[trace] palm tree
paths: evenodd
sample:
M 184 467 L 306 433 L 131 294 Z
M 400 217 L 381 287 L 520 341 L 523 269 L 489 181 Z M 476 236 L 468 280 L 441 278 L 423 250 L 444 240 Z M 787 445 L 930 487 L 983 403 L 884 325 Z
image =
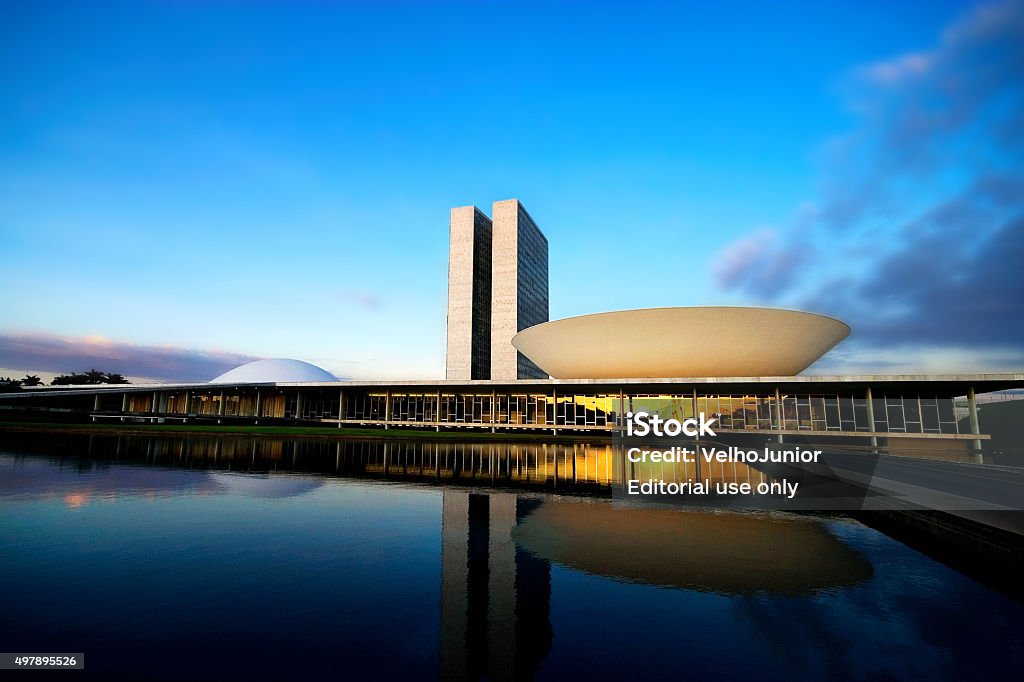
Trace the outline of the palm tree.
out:
M 82 373 L 75 373 L 56 376 L 51 382 L 51 385 L 58 386 L 58 385 L 123 384 L 129 383 L 128 379 L 119 373 L 112 373 L 99 371 L 91 368 L 89 371 Z
M 26 375 L 20 382 L 22 386 L 38 386 L 43 385 L 43 382 L 39 376 L 33 375 Z
M 97 384 L 106 383 L 106 373 L 91 368 L 89 371 L 85 373 L 85 379 L 83 383 L 88 384 Z
M 13 392 L 21 390 L 21 382 L 8 377 L 0 377 L 0 393 L 4 393 Z

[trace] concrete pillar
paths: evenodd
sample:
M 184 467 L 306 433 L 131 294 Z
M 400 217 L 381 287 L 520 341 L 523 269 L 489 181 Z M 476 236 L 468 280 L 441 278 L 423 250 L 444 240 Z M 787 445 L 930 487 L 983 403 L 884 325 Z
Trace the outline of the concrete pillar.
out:
M 345 407 L 345 398 L 343 390 L 339 390 L 339 397 L 338 428 L 340 429 L 342 426 L 341 419 L 342 421 L 345 417 L 346 412 Z
M 388 430 L 389 426 L 387 423 L 391 418 L 391 394 L 389 390 L 385 394 L 385 407 L 384 422 L 385 420 L 384 428 Z
M 155 390 L 152 394 L 151 413 L 156 413 L 158 406 L 158 394 Z
M 865 395 L 869 428 L 872 433 L 876 433 L 873 404 L 873 394 L 870 386 L 866 387 Z M 878 447 L 878 440 L 877 436 L 872 435 L 870 440 L 872 447 Z
M 184 411 L 185 415 L 191 414 L 192 406 L 192 391 L 186 389 L 185 396 L 185 400 Z
M 556 435 L 558 434 L 558 413 L 557 390 L 553 388 L 551 393 L 553 406 L 553 420 L 552 424 L 553 428 L 553 434 Z
M 254 421 L 258 421 L 260 414 L 261 401 L 261 397 L 258 387 L 256 390 L 255 408 L 254 411 Z
M 980 434 L 980 429 L 976 399 L 975 388 L 972 386 L 968 388 L 967 396 L 970 428 L 972 434 Z M 976 461 L 981 462 L 981 457 L 980 451 L 982 446 L 980 438 L 971 441 L 973 449 L 975 450 Z
M 223 416 L 225 412 L 225 392 L 222 390 L 220 393 L 220 398 L 218 412 L 218 416 Z
M 122 405 L 121 410 L 122 414 L 127 412 L 128 402 L 128 396 L 127 392 L 122 394 Z
M 100 409 L 100 394 L 98 393 L 94 396 L 94 400 L 93 409 L 95 411 L 99 411 Z
M 297 420 L 301 419 L 302 413 L 302 398 L 301 391 L 296 391 L 296 405 L 295 410 L 294 419 Z
M 624 392 L 620 390 L 618 400 L 616 424 L 615 425 L 617 429 L 624 432 L 625 426 L 625 397 Z
M 496 420 L 497 406 L 496 391 L 492 390 L 491 395 L 490 414 L 491 432 L 495 434 L 496 430 L 495 426 Z
M 436 400 L 435 421 L 438 425 L 434 428 L 438 433 L 441 429 L 440 425 L 441 421 L 440 409 L 441 401 L 441 393 L 439 389 L 436 394 Z
M 780 433 L 777 434 L 777 442 L 781 444 L 784 442 L 783 434 L 781 433 L 784 429 L 784 422 L 783 407 L 780 390 L 777 386 L 775 389 L 775 403 L 777 420 L 778 422 L 777 429 Z

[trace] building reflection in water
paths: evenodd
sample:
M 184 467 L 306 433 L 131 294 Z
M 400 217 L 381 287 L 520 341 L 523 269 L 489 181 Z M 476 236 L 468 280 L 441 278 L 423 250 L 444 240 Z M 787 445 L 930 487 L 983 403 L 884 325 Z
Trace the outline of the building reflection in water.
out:
M 52 490 L 74 504 L 83 504 L 89 495 L 210 493 L 270 497 L 302 495 L 331 477 L 378 479 L 439 485 L 442 496 L 439 673 L 443 679 L 525 679 L 535 674 L 552 648 L 551 602 L 553 565 L 619 581 L 742 597 L 769 595 L 802 596 L 859 584 L 873 577 L 872 567 L 858 552 L 835 536 L 818 519 L 790 514 L 740 513 L 625 507 L 592 496 L 540 494 L 607 492 L 623 467 L 615 467 L 613 446 L 602 444 L 488 443 L 447 443 L 426 441 L 112 435 L 35 438 L 32 434 L 2 434 L 0 448 L 13 455 L 47 452 L 56 465 L 94 474 L 70 478 L 67 486 Z M 677 480 L 700 476 L 718 480 L 753 480 L 761 474 L 742 465 L 664 468 L 634 469 L 630 475 L 656 475 Z M 37 480 L 22 473 L 10 492 L 54 488 L 43 476 Z M 145 467 L 114 467 L 113 463 L 145 463 Z M 280 476 L 273 472 L 318 474 L 314 476 Z M 152 477 L 156 468 L 179 470 Z M 94 475 L 105 468 L 112 470 L 109 477 Z
M 741 597 L 772 595 L 800 597 L 864 583 L 873 577 L 873 567 L 861 554 L 837 538 L 817 519 L 788 514 L 700 512 L 616 506 L 606 500 L 545 496 L 536 498 L 500 492 L 487 494 L 450 488 L 443 490 L 439 674 L 442 679 L 528 679 L 535 674 L 552 647 L 553 635 L 550 617 L 552 564 L 619 581 Z
M 817 518 L 788 513 L 700 511 L 628 506 L 580 498 L 550 497 L 519 523 L 513 534 L 518 546 L 552 562 L 588 573 L 625 581 L 727 595 L 769 594 L 803 596 L 820 591 L 859 584 L 873 577 L 872 565 L 858 552 L 837 538 Z
M 101 461 L 129 461 L 176 468 L 327 474 L 334 476 L 432 482 L 452 482 L 461 485 L 554 490 L 568 492 L 607 493 L 616 470 L 611 444 L 593 443 L 440 442 L 419 440 L 348 438 L 299 439 L 240 436 L 174 436 L 53 434 L 41 439 L 27 433 L 0 433 L 0 446 L 12 453 L 75 453 L 73 458 L 92 466 Z
M 445 679 L 526 679 L 532 677 L 541 661 L 551 649 L 552 633 L 549 617 L 551 586 L 549 561 L 534 556 L 519 547 L 513 539 L 514 528 L 540 501 L 503 493 L 481 494 L 450 489 L 444 491 L 442 529 L 442 562 L 440 632 L 440 678 Z
M 611 443 L 540 443 L 494 442 L 478 443 L 391 439 L 299 439 L 241 436 L 48 435 L 45 439 L 34 438 L 29 434 L 3 434 L 0 443 L 12 452 L 57 451 L 77 453 L 89 460 L 138 461 L 162 466 L 262 472 L 280 471 L 429 482 L 452 482 L 463 485 L 605 494 L 625 477 L 642 480 L 654 478 L 670 482 L 703 480 L 757 484 L 765 480 L 764 473 L 740 463 L 665 463 L 625 464 L 621 453 Z

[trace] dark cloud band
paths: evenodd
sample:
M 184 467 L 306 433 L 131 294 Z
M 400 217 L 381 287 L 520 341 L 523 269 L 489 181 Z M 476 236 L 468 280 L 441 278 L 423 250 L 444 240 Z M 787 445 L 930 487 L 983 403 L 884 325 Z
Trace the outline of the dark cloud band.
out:
M 168 381 L 206 381 L 232 368 L 258 358 L 242 354 L 214 351 L 205 351 L 182 348 L 143 346 L 92 337 L 72 338 L 40 333 L 0 334 L 0 366 L 23 368 L 38 371 L 62 373 L 79 372 L 93 368 L 128 376 Z

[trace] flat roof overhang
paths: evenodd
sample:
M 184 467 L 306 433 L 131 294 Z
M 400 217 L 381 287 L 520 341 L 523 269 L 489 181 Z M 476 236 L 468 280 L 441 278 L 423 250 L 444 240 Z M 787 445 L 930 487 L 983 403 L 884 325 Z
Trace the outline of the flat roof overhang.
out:
M 27 387 L 21 391 L 0 394 L 0 400 L 47 396 L 90 395 L 101 393 L 145 392 L 175 390 L 192 390 L 214 392 L 241 388 L 354 389 L 406 391 L 463 391 L 544 392 L 559 391 L 585 393 L 675 393 L 694 390 L 724 394 L 764 394 L 778 389 L 783 393 L 814 394 L 862 394 L 869 387 L 879 394 L 894 393 L 952 397 L 965 395 L 970 386 L 978 393 L 1024 388 L 1024 373 L 980 373 L 982 374 L 830 375 L 748 377 L 694 377 L 615 379 L 530 379 L 511 381 L 471 380 L 338 381 L 334 382 L 216 384 L 202 383 L 132 384 L 55 387 Z

